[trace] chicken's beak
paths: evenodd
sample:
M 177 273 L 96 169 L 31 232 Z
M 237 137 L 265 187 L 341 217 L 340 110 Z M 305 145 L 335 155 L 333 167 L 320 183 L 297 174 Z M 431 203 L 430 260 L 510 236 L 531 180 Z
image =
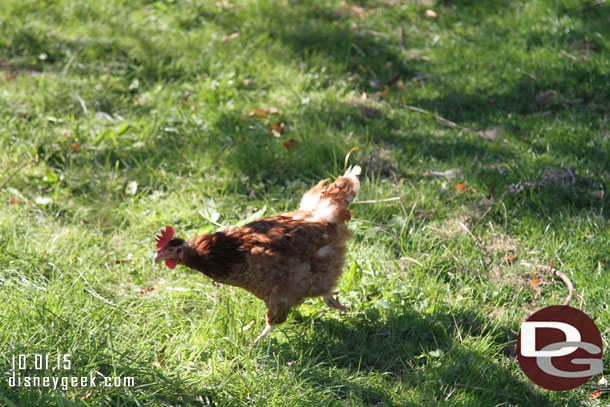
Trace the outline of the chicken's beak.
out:
M 155 263 L 159 263 L 165 259 L 165 255 L 162 253 L 158 253 L 158 254 L 154 260 Z

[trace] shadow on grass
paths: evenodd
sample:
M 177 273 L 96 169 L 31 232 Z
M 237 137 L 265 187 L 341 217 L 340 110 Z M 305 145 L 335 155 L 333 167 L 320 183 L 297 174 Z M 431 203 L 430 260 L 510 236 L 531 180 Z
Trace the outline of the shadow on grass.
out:
M 415 401 L 411 405 L 449 399 L 455 390 L 476 405 L 496 405 L 500 403 L 512 403 L 516 405 L 550 405 L 550 401 L 544 394 L 532 391 L 533 387 L 525 380 L 518 379 L 513 373 L 514 365 L 497 363 L 497 354 L 485 354 L 485 351 L 494 352 L 494 348 L 501 352 L 510 353 L 508 343 L 514 340 L 514 330 L 507 327 L 488 328 L 494 321 L 483 320 L 478 315 L 456 312 L 452 315 L 443 313 L 427 316 L 414 311 L 397 311 L 390 311 L 376 320 L 361 314 L 341 321 L 326 319 L 315 322 L 311 331 L 304 335 L 288 333 L 289 341 L 276 349 L 277 343 L 271 344 L 271 349 L 278 353 L 280 365 L 295 365 L 294 374 L 322 389 L 328 389 L 338 398 L 360 398 L 365 405 L 395 405 L 390 394 L 384 390 L 383 382 L 400 383 Z M 480 351 L 467 339 L 471 336 L 487 338 L 488 349 Z M 376 379 L 360 385 L 358 377 Z
M 600 210 L 600 203 L 587 195 L 601 184 L 608 190 L 608 177 L 602 174 L 610 165 L 609 151 L 569 131 L 571 123 L 589 123 L 592 128 L 599 125 L 607 111 L 608 72 L 589 70 L 567 59 L 560 69 L 539 67 L 536 80 L 524 78 L 511 84 L 506 92 L 491 88 L 465 92 L 455 88 L 408 102 L 479 130 L 497 124 L 498 118 L 509 117 L 507 134 L 515 138 L 524 137 L 519 121 L 547 123 L 565 129 L 565 136 L 528 135 L 526 142 L 534 153 L 543 153 L 550 144 L 557 152 L 557 156 L 532 163 L 529 154 L 517 153 L 499 140 L 489 141 L 462 134 L 438 138 L 382 112 L 373 113 L 356 104 L 342 103 L 302 108 L 288 119 L 294 124 L 294 136 L 302 145 L 293 152 L 287 151 L 280 140 L 272 139 L 268 130 L 271 124 L 245 120 L 240 114 L 222 113 L 204 129 L 193 120 L 175 124 L 177 135 L 159 131 L 168 123 L 159 123 L 154 146 L 129 151 L 124 145 L 108 145 L 95 151 L 93 160 L 108 167 L 118 161 L 126 171 L 141 167 L 181 170 L 198 155 L 221 158 L 227 168 L 274 185 L 296 177 L 320 178 L 341 165 L 344 153 L 356 144 L 370 145 L 366 154 L 385 149 L 394 151 L 393 162 L 374 171 L 384 177 L 423 179 L 423 174 L 410 171 L 411 167 L 421 169 L 422 163 L 462 167 L 465 175 L 482 193 L 504 199 L 505 186 L 540 176 L 546 170 L 575 164 L 584 168 L 589 182 L 578 187 L 558 185 L 540 194 L 524 194 L 514 197 L 514 206 L 535 213 L 563 212 L 566 208 L 578 210 Z M 269 59 L 281 61 L 286 65 L 327 64 L 332 77 L 338 77 L 369 93 L 383 88 L 394 75 L 407 81 L 415 76 L 415 69 L 426 70 L 426 64 L 406 59 L 397 37 L 381 35 L 370 30 L 350 28 L 350 15 L 332 6 L 304 3 L 273 8 L 273 18 L 253 20 L 246 32 L 266 35 L 284 46 L 281 52 L 273 48 L 268 51 Z M 146 30 L 132 38 L 139 47 L 115 40 L 108 42 L 81 42 L 59 38 L 42 30 L 31 32 L 19 32 L 12 41 L 9 53 L 35 56 L 48 54 L 45 64 L 66 63 L 72 53 L 78 49 L 91 62 L 113 54 L 127 81 L 137 76 L 147 83 L 192 80 L 194 72 L 172 61 L 181 51 L 168 48 L 148 37 Z M 183 17 L 184 30 L 198 30 L 202 20 L 218 26 L 220 31 L 233 32 L 243 23 L 243 17 L 234 12 L 215 13 L 202 8 Z M 509 13 L 508 3 L 500 1 L 451 1 L 456 18 L 475 25 L 479 14 Z M 608 7 L 600 6 L 572 14 L 589 24 L 590 29 L 607 33 Z M 584 31 L 574 29 L 570 37 L 561 38 L 561 42 L 599 45 Z M 507 174 L 486 170 L 490 165 L 508 161 L 515 170 Z M 540 46 L 555 39 L 532 31 L 528 43 Z M 84 156 L 75 166 L 88 167 L 91 157 Z M 320 80 L 320 88 L 327 89 L 335 85 L 330 80 Z M 52 165 L 62 168 L 67 160 L 60 156 Z M 602 209 L 609 210 L 608 200 L 601 202 Z M 566 3 L 561 10 L 574 13 Z M 138 180 L 142 186 L 151 180 Z M 602 52 L 592 48 L 586 52 Z

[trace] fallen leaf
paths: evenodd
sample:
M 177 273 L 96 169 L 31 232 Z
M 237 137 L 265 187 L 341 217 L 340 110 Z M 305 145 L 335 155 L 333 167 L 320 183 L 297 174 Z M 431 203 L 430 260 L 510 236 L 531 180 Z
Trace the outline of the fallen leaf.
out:
M 281 111 L 277 108 L 273 107 L 269 107 L 269 108 L 260 109 L 256 108 L 252 108 L 254 109 L 246 115 L 246 117 L 251 118 L 256 116 L 267 117 L 271 114 L 281 113 Z
M 93 391 L 89 391 L 89 392 L 84 395 L 85 396 L 80 396 L 80 399 L 83 400 L 89 399 L 93 394 Z
M 476 194 L 477 192 L 477 190 L 473 187 L 471 187 L 470 190 L 471 192 Z
M 264 117 L 266 117 L 270 114 L 267 111 L 255 108 L 253 110 L 256 115 Z
M 541 282 L 542 281 L 538 278 L 534 278 L 536 279 L 532 279 L 529 284 L 530 286 L 530 288 L 535 289 L 537 285 L 539 285 Z
M 285 126 L 284 123 L 273 123 L 272 126 L 271 132 L 274 137 L 280 137 Z
M 223 41 L 223 43 L 226 43 L 230 41 L 239 37 L 240 35 L 240 33 L 239 32 L 235 32 L 226 37 Z
M 404 90 L 406 88 L 405 84 L 402 80 L 398 80 L 396 83 L 396 85 L 399 89 Z
M 600 397 L 603 393 L 602 391 L 595 391 L 591 393 L 590 392 L 589 399 L 596 399 Z
M 297 148 L 299 144 L 299 143 L 297 140 L 293 139 L 289 139 L 283 143 L 284 148 L 285 148 L 288 150 L 293 150 Z
M 139 287 L 137 290 L 138 293 L 141 294 L 146 294 L 152 292 L 154 289 L 154 287 L 150 286 L 147 286 L 143 287 Z
M 434 10 L 428 9 L 425 12 L 425 16 L 429 18 L 437 18 L 438 15 L 437 14 Z
M 457 190 L 462 192 L 467 191 L 470 187 L 467 185 L 463 183 L 455 183 L 453 187 Z
M 378 97 L 385 98 L 387 96 L 389 89 L 387 86 L 382 92 L 378 92 L 377 95 Z
M 507 263 L 511 263 L 515 258 L 516 256 L 512 254 L 506 254 L 502 257 L 502 261 Z
M 80 144 L 75 142 L 76 143 L 72 143 L 71 147 L 73 151 L 78 151 L 80 148 Z
M 9 204 L 11 205 L 23 203 L 23 200 L 14 196 L 10 196 L 9 200 Z
M 139 94 L 136 94 L 134 98 L 133 106 L 136 107 L 140 105 L 140 104 L 139 100 L 140 96 Z
M 366 92 L 362 92 L 362 93 L 360 97 L 361 100 L 366 100 L 367 98 L 367 94 Z

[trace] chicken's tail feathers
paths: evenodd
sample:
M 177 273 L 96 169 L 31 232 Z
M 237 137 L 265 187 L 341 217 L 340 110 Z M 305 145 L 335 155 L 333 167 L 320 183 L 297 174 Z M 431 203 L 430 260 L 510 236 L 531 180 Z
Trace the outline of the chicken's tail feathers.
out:
M 357 181 L 357 176 L 361 175 L 362 169 L 359 165 L 349 166 L 348 168 L 343 176 L 346 177 L 351 177 L 356 179 Z
M 354 200 L 360 188 L 360 183 L 358 177 L 362 170 L 360 166 L 349 167 L 343 176 L 339 176 L 334 182 L 329 185 L 325 185 L 328 180 L 321 181 L 314 187 L 305 194 L 301 202 L 300 210 L 311 211 L 313 218 L 323 221 L 334 223 L 342 223 L 351 219 L 351 212 L 348 208 L 349 204 Z

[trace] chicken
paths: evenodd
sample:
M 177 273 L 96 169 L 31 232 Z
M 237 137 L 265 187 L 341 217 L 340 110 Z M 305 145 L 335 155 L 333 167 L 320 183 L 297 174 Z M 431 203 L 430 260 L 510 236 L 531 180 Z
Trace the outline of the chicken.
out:
M 211 234 L 204 234 L 188 239 L 173 237 L 174 231 L 169 225 L 157 237 L 157 250 L 156 263 L 163 261 L 171 270 L 180 264 L 199 271 L 218 282 L 243 288 L 262 300 L 268 309 L 265 328 L 255 343 L 272 331 L 278 325 L 285 321 L 290 310 L 309 297 L 320 296 L 329 307 L 340 310 L 345 309 L 335 297 L 333 290 L 342 271 L 346 250 L 346 240 L 352 235 L 346 224 L 352 214 L 348 207 L 355 198 L 360 187 L 358 176 L 362 170 L 358 165 L 350 168 L 332 183 L 326 186 L 329 179 L 322 180 L 303 196 L 298 210 L 257 220 L 242 227 L 230 228 Z

